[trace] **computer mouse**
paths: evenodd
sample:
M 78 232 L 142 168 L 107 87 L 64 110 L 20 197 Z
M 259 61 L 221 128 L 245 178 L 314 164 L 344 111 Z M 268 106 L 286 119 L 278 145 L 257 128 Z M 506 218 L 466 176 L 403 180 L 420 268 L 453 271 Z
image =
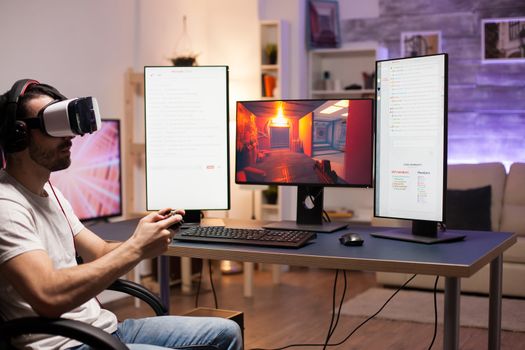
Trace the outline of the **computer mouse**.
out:
M 346 246 L 359 246 L 363 245 L 364 240 L 363 239 L 358 233 L 347 233 L 342 235 L 339 239 L 340 243 Z

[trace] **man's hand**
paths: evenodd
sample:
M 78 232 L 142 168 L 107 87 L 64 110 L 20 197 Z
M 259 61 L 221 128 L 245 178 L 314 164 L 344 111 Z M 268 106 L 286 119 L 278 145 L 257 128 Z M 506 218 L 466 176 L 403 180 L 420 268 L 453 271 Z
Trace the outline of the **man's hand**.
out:
M 169 227 L 182 220 L 182 216 L 185 212 L 180 209 L 173 212 L 171 208 L 166 208 L 157 212 L 151 213 L 140 220 L 134 233 L 130 239 L 138 248 L 142 259 L 146 259 L 155 257 L 165 252 L 171 242 L 174 232 L 168 230 Z

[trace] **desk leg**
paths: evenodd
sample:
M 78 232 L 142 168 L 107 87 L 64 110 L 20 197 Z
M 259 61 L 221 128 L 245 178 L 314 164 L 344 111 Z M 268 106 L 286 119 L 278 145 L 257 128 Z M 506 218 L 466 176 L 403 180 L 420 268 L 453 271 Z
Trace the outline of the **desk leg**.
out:
M 181 285 L 182 293 L 185 294 L 191 294 L 192 292 L 192 259 L 188 257 L 181 257 L 181 281 L 182 287 Z
M 489 350 L 500 350 L 501 334 L 501 318 L 502 296 L 502 255 L 498 255 L 490 264 L 490 277 L 489 312 L 489 322 L 488 329 L 489 333 L 488 346 Z
M 253 297 L 253 283 L 254 267 L 254 263 L 252 262 L 244 262 L 243 264 L 244 280 L 244 297 L 249 297 L 247 298 Z
M 170 283 L 169 279 L 170 279 L 169 256 L 160 256 L 158 259 L 158 275 L 160 294 L 160 299 L 163 304 L 167 309 L 169 315 L 170 297 Z
M 460 304 L 460 279 L 455 277 L 445 277 L 445 289 L 444 312 L 444 337 L 443 348 L 446 350 L 450 350 L 459 349 L 459 326 Z

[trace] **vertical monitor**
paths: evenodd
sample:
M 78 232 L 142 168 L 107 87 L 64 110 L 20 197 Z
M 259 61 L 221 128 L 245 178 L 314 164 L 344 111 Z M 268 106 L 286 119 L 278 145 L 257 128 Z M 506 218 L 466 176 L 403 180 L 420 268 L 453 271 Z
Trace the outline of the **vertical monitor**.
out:
M 447 54 L 433 55 L 380 61 L 376 62 L 376 139 L 374 213 L 376 217 L 382 217 L 413 220 L 412 231 L 406 236 L 403 232 L 399 238 L 409 240 L 421 238 L 425 243 L 431 243 L 442 238 L 437 233 L 437 222 L 444 222 L 446 181 L 447 147 Z
M 162 66 L 160 67 L 146 67 L 144 72 L 145 86 L 146 199 L 148 210 L 158 210 L 165 207 L 182 208 L 189 210 L 227 210 L 230 205 L 229 188 L 228 119 L 228 66 L 207 66 L 185 67 Z
M 87 221 L 107 218 L 122 215 L 121 153 L 120 146 L 120 121 L 115 119 L 102 119 L 101 129 L 92 134 L 87 134 L 73 138 L 71 150 L 71 165 L 66 169 L 51 173 L 50 182 L 60 190 L 69 201 L 80 220 Z
M 313 100 L 273 100 L 241 101 L 237 103 L 236 124 L 236 183 L 241 184 L 289 185 L 298 187 L 297 222 L 279 223 L 265 227 L 305 230 L 310 228 L 314 231 L 333 231 L 335 226 L 322 223 L 322 203 L 324 187 L 370 187 L 372 183 L 373 103 L 372 99 L 315 99 Z

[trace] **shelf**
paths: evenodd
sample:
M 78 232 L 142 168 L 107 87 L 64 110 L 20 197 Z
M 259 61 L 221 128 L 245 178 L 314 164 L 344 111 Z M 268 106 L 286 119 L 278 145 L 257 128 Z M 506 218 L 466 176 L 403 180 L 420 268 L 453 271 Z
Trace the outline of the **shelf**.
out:
M 373 89 L 354 89 L 350 90 L 312 90 L 311 93 L 313 95 L 341 95 L 345 94 L 350 95 L 375 94 L 375 90 Z
M 268 64 L 265 64 L 261 65 L 261 70 L 266 71 L 275 71 L 279 70 L 279 65 L 275 64 L 272 65 Z
M 353 43 L 341 48 L 323 49 L 317 49 L 309 51 L 309 69 L 308 73 L 309 83 L 309 97 L 342 97 L 346 96 L 353 97 L 360 97 L 364 94 L 375 94 L 374 88 L 371 88 L 374 81 L 375 65 L 376 60 L 382 59 L 387 57 L 386 49 L 372 42 L 364 42 L 362 43 Z M 323 88 L 328 85 L 331 86 L 343 87 L 351 85 L 357 85 L 363 87 L 360 89 L 344 90 L 340 89 L 336 90 L 327 90 Z M 330 81 L 327 85 L 326 76 L 329 76 Z

